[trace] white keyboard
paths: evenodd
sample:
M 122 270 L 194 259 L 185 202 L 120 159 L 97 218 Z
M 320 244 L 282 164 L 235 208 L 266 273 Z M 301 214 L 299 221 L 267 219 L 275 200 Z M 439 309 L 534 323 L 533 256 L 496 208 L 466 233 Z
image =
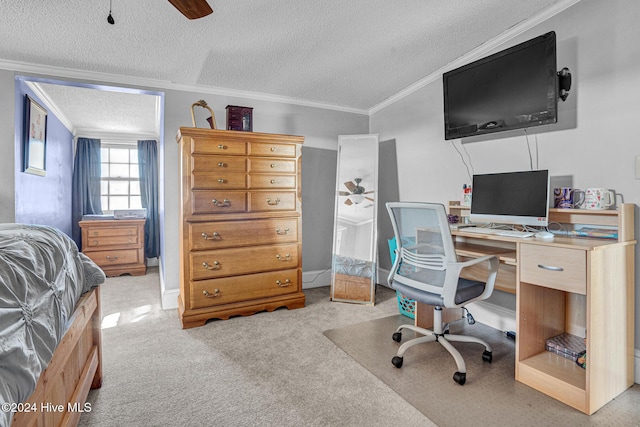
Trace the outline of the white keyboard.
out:
M 479 234 L 490 235 L 494 235 L 506 237 L 520 238 L 524 238 L 533 237 L 535 233 L 533 232 L 511 230 L 497 229 L 488 228 L 480 227 L 465 227 L 462 231 L 466 233 Z

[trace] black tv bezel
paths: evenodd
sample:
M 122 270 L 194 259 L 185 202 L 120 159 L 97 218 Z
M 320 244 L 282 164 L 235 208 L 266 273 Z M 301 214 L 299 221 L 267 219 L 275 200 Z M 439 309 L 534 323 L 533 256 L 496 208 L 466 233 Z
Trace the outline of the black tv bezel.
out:
M 449 140 L 482 135 L 544 125 L 557 123 L 558 119 L 558 88 L 556 34 L 553 30 L 544 34 L 496 53 L 472 62 L 444 73 L 443 78 L 444 116 L 444 132 L 445 140 Z M 503 57 L 542 43 L 552 46 L 552 52 L 547 52 L 547 69 L 552 71 L 551 75 L 547 77 L 547 92 L 551 87 L 553 90 L 553 117 L 541 120 L 536 120 L 505 126 L 482 128 L 477 127 L 477 125 L 470 125 L 465 127 L 449 128 L 448 79 L 452 76 L 467 72 L 476 67 L 482 65 L 498 60 Z

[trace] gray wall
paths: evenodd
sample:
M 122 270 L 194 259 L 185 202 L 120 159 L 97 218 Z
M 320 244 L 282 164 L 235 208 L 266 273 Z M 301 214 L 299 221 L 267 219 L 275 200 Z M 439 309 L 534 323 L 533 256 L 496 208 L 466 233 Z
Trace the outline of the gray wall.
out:
M 332 256 L 334 212 L 335 200 L 335 182 L 337 162 L 337 150 L 332 150 L 303 146 L 302 151 L 302 200 L 303 272 L 320 271 L 331 267 Z
M 559 14 L 521 34 L 498 49 L 502 49 L 552 30 L 557 32 L 558 68 L 569 67 L 573 75 L 573 84 L 568 101 L 559 103 L 559 125 L 528 129 L 528 141 L 540 169 L 549 169 L 552 176 L 571 176 L 575 188 L 598 187 L 610 188 L 623 195 L 626 203 L 640 204 L 640 180 L 635 179 L 635 156 L 640 154 L 640 146 L 637 141 L 640 91 L 640 51 L 639 34 L 640 2 L 625 0 L 600 1 L 596 0 L 582 0 Z M 443 133 L 443 107 L 441 78 L 436 78 L 433 82 L 407 97 L 371 115 L 370 132 L 379 134 L 381 140 L 395 138 L 398 158 L 400 196 L 403 201 L 431 201 L 444 203 L 458 199 L 461 185 L 470 181 L 466 169 L 452 143 L 459 146 L 459 141 L 445 141 Z M 472 172 L 479 173 L 526 170 L 530 168 L 527 140 L 523 131 L 462 141 L 466 152 L 471 160 Z M 640 269 L 636 267 L 635 319 L 635 348 L 640 347 L 640 292 L 638 288 Z M 511 294 L 495 293 L 499 304 L 515 308 L 514 298 Z M 636 231 L 640 225 L 636 208 Z M 636 251 L 636 266 L 640 260 L 640 252 Z
M 301 135 L 305 137 L 303 161 L 307 164 L 324 165 L 325 171 L 312 167 L 310 177 L 303 171 L 303 188 L 317 186 L 323 190 L 335 188 L 335 160 L 331 160 L 331 151 L 336 152 L 338 136 L 342 134 L 359 134 L 368 133 L 368 115 L 284 103 L 233 97 L 154 87 L 135 86 L 106 81 L 79 80 L 62 75 L 44 75 L 0 69 L 0 96 L 5 100 L 0 120 L 0 176 L 0 222 L 16 222 L 15 202 L 15 185 L 16 163 L 20 155 L 15 149 L 18 136 L 14 123 L 15 75 L 22 75 L 85 83 L 127 87 L 164 93 L 164 124 L 161 130 L 160 144 L 161 202 L 161 276 L 163 297 L 168 292 L 169 303 L 176 303 L 175 295 L 179 285 L 179 232 L 178 215 L 180 203 L 179 192 L 180 174 L 178 160 L 178 147 L 175 136 L 180 126 L 191 126 L 191 105 L 196 100 L 204 98 L 215 113 L 218 127 L 225 127 L 227 105 L 244 105 L 253 107 L 254 131 L 261 132 Z M 304 259 L 304 268 L 321 269 L 330 267 L 331 245 L 326 243 L 327 238 L 332 239 L 333 225 L 333 200 L 329 207 L 330 213 L 314 226 L 303 229 L 303 247 L 313 248 L 315 241 L 325 242 Z M 309 199 L 304 213 L 312 214 L 316 205 L 318 213 L 327 207 L 319 200 Z M 319 256 L 322 246 L 328 246 L 327 254 Z M 73 168 L 72 161 L 68 166 L 69 170 Z

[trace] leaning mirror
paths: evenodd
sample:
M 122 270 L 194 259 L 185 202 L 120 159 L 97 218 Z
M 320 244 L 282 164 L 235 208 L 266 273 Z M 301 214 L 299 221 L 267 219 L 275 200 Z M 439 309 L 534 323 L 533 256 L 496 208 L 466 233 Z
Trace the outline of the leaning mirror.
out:
M 377 223 L 377 203 L 378 139 L 377 135 L 339 136 L 334 230 L 331 293 L 331 300 L 374 305 L 375 300 L 377 243 L 376 235 Z

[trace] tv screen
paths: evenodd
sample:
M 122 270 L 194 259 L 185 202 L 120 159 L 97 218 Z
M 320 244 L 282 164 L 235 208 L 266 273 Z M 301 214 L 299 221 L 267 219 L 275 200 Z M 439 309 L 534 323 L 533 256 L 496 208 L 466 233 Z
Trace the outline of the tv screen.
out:
M 470 213 L 470 219 L 474 222 L 492 222 L 510 224 L 548 226 L 549 188 L 549 174 L 547 170 L 529 171 L 474 175 L 472 183 L 472 197 Z
M 555 32 L 550 32 L 500 52 L 443 74 L 445 140 L 554 123 L 557 123 L 558 83 L 556 63 L 556 39 Z

